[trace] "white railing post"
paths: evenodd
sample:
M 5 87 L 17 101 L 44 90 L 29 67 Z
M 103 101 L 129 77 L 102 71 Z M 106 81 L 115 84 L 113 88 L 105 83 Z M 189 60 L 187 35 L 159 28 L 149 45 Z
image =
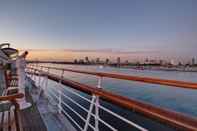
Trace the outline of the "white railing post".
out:
M 32 74 L 31 75 L 31 79 L 34 80 L 34 76 L 33 72 L 34 74 L 34 69 L 32 67 L 30 71 Z
M 38 76 L 34 75 L 35 86 L 36 85 L 37 85 L 38 82 L 37 81 Z M 34 68 L 34 73 L 36 73 L 38 68 L 36 64 Z
M 99 96 L 96 96 L 95 107 L 95 117 L 96 115 L 95 120 L 95 130 L 98 131 L 99 131 Z M 102 77 L 99 77 L 98 80 L 97 88 L 102 88 L 101 83 L 102 85 Z
M 38 82 L 37 81 L 38 76 L 35 74 L 34 77 L 35 84 L 36 86 Z M 37 73 L 37 71 L 38 70 L 34 69 L 34 73 Z
M 48 86 L 48 78 L 49 72 L 49 68 L 47 68 L 47 75 L 45 77 L 46 82 L 45 83 L 44 87 L 45 95 L 48 95 L 46 93 L 47 91 L 46 90 Z
M 85 125 L 83 131 L 87 131 L 88 130 L 88 126 L 90 121 L 90 119 L 94 105 L 94 104 L 96 97 L 97 96 L 93 95 L 92 98 L 90 105 L 90 106 L 86 120 Z
M 30 77 L 33 81 L 33 75 L 34 77 L 33 71 L 34 73 L 32 66 L 33 68 L 32 64 L 28 64 L 29 70 L 30 73 L 33 73 L 29 75 L 31 76 Z
M 90 119 L 94 105 L 95 105 L 95 131 L 99 131 L 99 96 L 93 95 L 92 98 L 90 106 L 86 120 L 85 125 L 83 131 L 87 131 L 88 130 L 88 126 L 90 121 Z M 102 77 L 99 77 L 98 81 L 97 88 L 101 88 Z
M 62 112 L 62 94 L 61 89 L 62 88 L 58 89 L 58 113 L 61 114 Z M 59 81 L 59 85 L 61 88 L 62 84 L 61 83 L 64 76 L 64 70 L 62 70 L 61 77 L 61 79 Z
M 46 75 L 45 75 L 42 77 L 43 79 L 41 83 L 41 87 L 45 95 L 47 96 L 46 92 L 48 91 L 46 91 L 48 84 L 48 78 L 49 72 L 49 68 L 47 68 Z
M 34 66 L 31 67 L 33 67 L 32 70 L 32 80 L 35 82 L 36 82 L 36 78 L 35 75 L 36 71 Z M 35 84 L 36 84 L 37 83 L 35 83 Z
M 38 82 L 38 86 L 41 87 L 40 82 L 41 84 L 41 72 L 39 72 L 39 77 L 38 75 L 39 79 Z M 41 66 L 40 71 L 42 71 L 42 67 Z
M 62 97 L 61 90 L 58 90 L 58 113 L 61 114 L 62 110 L 62 104 L 61 106 L 62 102 Z
M 35 80 L 38 87 L 39 78 L 39 75 L 40 75 L 38 71 L 39 70 L 34 71 L 39 74 L 36 76 L 38 77 L 35 77 Z M 36 69 L 40 69 L 39 68 L 39 67 L 38 63 L 35 65 Z

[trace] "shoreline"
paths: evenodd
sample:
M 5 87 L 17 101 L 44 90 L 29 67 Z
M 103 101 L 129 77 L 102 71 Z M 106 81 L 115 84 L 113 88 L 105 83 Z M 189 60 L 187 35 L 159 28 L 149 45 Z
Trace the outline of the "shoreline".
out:
M 190 67 L 186 68 L 180 67 L 171 67 L 173 68 L 165 67 L 145 67 L 141 66 L 139 67 L 114 67 L 117 68 L 124 68 L 129 69 L 140 70 L 144 70 L 157 71 L 161 71 L 176 72 L 197 72 L 197 67 Z
M 116 68 L 129 69 L 140 70 L 144 70 L 161 71 L 167 71 L 171 72 L 169 71 L 184 72 L 197 72 L 197 66 L 175 66 L 169 67 L 161 66 L 157 65 L 159 66 L 146 65 L 148 66 L 139 65 L 141 66 L 131 65 L 122 65 L 118 66 L 115 64 L 110 64 L 112 65 L 108 64 L 109 65 L 103 64 L 84 64 L 69 62 L 48 62 L 42 61 L 34 62 L 30 61 L 27 63 L 32 63 L 37 64 L 39 63 L 44 64 L 48 63 L 49 64 L 56 64 L 67 65 L 71 65 L 88 66 L 101 66 L 103 68 L 107 67 Z

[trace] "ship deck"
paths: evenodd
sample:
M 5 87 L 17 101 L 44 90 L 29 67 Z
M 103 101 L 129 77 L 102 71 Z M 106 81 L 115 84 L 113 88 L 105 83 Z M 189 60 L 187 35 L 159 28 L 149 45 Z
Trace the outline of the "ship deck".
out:
M 75 129 L 70 123 L 63 115 L 58 113 L 57 110 L 49 101 L 44 95 L 40 95 L 40 89 L 34 85 L 32 81 L 30 80 L 31 79 L 27 80 L 28 85 L 25 91 L 25 95 L 26 101 L 31 103 L 33 105 L 29 108 L 25 109 L 19 111 L 19 118 L 20 130 L 23 131 L 76 131 Z M 16 126 L 14 121 L 13 110 L 9 110 L 11 111 L 0 112 L 0 130 L 5 131 L 17 131 Z M 4 87 L 6 83 L 4 77 L 3 72 L 4 71 L 0 70 L 0 81 L 1 87 Z M 9 123 L 6 122 L 9 121 Z
M 61 105 L 67 106 L 70 110 L 79 115 L 82 120 L 87 121 L 87 125 L 85 122 L 85 126 L 79 128 L 79 129 L 83 130 L 83 128 L 87 130 L 89 129 L 84 127 L 91 125 L 90 119 L 95 99 L 94 95 L 98 95 L 101 100 L 105 100 L 112 103 L 131 110 L 132 112 L 134 108 L 136 113 L 145 113 L 143 115 L 148 117 L 152 117 L 152 119 L 161 122 L 171 129 L 177 130 L 175 128 L 181 129 L 196 130 L 196 119 L 185 116 L 179 113 L 174 112 L 156 107 L 152 105 L 138 101 L 126 98 L 91 86 L 83 84 L 64 78 L 60 76 L 48 73 L 38 70 L 40 72 L 34 72 L 33 75 L 37 75 L 38 80 L 31 75 L 27 75 L 26 84 L 25 96 L 26 100 L 32 104 L 31 107 L 23 110 L 19 110 L 19 115 L 20 131 L 76 131 L 77 126 L 71 124 L 71 122 L 67 119 L 66 114 Z M 84 99 L 90 102 L 90 112 L 84 108 L 79 104 L 73 100 L 68 96 L 62 94 L 62 90 L 59 89 L 59 96 L 52 94 L 57 100 L 59 102 L 54 102 L 50 100 L 49 95 L 51 91 L 47 92 L 48 79 L 53 80 L 61 87 L 59 84 L 65 85 L 71 87 L 76 90 L 82 91 L 93 96 L 92 98 L 93 102 L 86 98 L 81 95 L 77 95 L 82 99 Z M 97 75 L 108 77 L 130 80 L 141 81 L 148 83 L 156 83 L 166 85 L 174 85 L 178 87 L 185 88 L 189 88 L 196 89 L 197 85 L 193 83 L 188 83 L 179 81 L 165 80 L 161 80 L 149 78 L 137 79 L 132 76 L 127 76 L 114 74 L 100 73 L 96 73 L 81 71 L 70 70 L 66 69 L 69 71 Z M 133 126 L 135 128 L 144 131 L 148 130 L 123 117 L 111 111 L 105 107 L 101 105 L 97 105 L 98 109 L 102 109 L 111 114 Z M 67 104 L 66 105 L 62 98 L 63 96 L 84 110 L 88 112 L 87 120 L 84 118 Z M 1 125 L 5 126 L 6 128 L 0 126 L 2 131 L 16 131 L 16 128 L 10 128 L 10 125 L 2 124 L 1 121 Z M 5 119 L 5 113 L 1 111 L 0 115 L 0 120 Z M 76 92 L 69 89 L 66 90 L 71 93 L 76 95 Z M 4 79 L 2 73 L 1 71 L 0 76 L 0 81 Z M 118 130 L 111 126 L 107 126 L 114 131 Z M 68 118 L 73 122 L 74 120 L 68 114 Z M 8 113 L 6 112 L 8 120 L 9 122 L 9 110 Z M 99 120 L 106 124 L 100 117 Z M 98 86 L 102 85 L 98 80 Z M 4 84 L 7 82 L 3 81 L 0 84 Z M 13 79 L 14 82 L 17 79 Z M 13 83 L 11 80 L 9 83 Z M 42 81 L 40 80 L 43 76 Z M 18 107 L 14 109 L 19 109 Z M 14 86 L 17 87 L 17 84 Z M 161 129 L 160 127 L 157 129 Z
M 23 131 L 47 131 L 47 129 L 44 122 L 38 109 L 36 105 L 37 104 L 34 104 L 33 100 L 29 91 L 27 89 L 25 95 L 27 101 L 31 103 L 32 103 L 32 107 L 25 109 L 20 111 L 21 123 L 21 127 Z
M 58 111 L 57 107 L 52 104 L 51 104 L 49 100 L 39 88 L 32 83 L 34 82 L 30 80 L 29 84 L 30 82 L 31 87 L 26 89 L 29 89 L 26 94 L 27 94 L 27 100 L 32 103 L 34 103 L 32 109 L 34 113 L 31 114 L 36 116 L 33 116 L 40 119 L 41 120 L 35 121 L 36 122 L 31 125 L 34 126 L 35 124 L 36 130 L 37 131 L 46 131 L 44 130 L 51 131 L 76 131 L 76 130 L 63 114 L 59 114 Z M 31 119 L 31 117 L 30 117 L 26 119 Z M 46 129 L 44 127 L 45 125 Z M 28 129 L 27 131 L 29 131 Z M 41 121 L 43 122 L 40 122 Z M 30 127 L 29 128 L 30 130 Z M 35 128 L 34 129 L 35 131 Z

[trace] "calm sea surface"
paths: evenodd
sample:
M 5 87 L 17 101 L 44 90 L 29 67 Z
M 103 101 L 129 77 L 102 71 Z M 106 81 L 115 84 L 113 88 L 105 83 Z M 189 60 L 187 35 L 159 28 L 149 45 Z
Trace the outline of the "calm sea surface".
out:
M 129 98 L 135 99 L 147 102 L 160 107 L 164 107 L 176 111 L 195 117 L 197 117 L 197 90 L 184 89 L 180 88 L 165 86 L 151 84 L 147 84 L 138 82 L 133 82 L 129 81 L 112 79 L 104 78 L 102 81 L 102 87 L 107 90 L 111 92 L 125 96 Z M 65 68 L 82 70 L 93 71 L 106 72 L 123 74 L 139 76 L 143 76 L 159 78 L 168 79 L 179 80 L 193 82 L 197 82 L 197 73 L 193 72 L 187 72 L 165 71 L 161 71 L 141 70 L 127 69 L 107 67 L 101 68 L 98 66 L 89 66 L 69 65 L 65 65 L 47 64 L 47 66 L 61 67 Z M 67 78 L 83 83 L 96 86 L 99 78 L 88 75 L 84 75 L 75 73 L 65 72 L 64 75 Z M 167 130 L 163 127 L 157 126 L 153 127 L 150 121 L 148 123 L 145 119 L 143 123 L 142 121 L 136 118 L 136 122 L 141 121 L 140 125 L 143 125 L 149 129 L 160 129 Z M 111 105 L 108 103 L 102 103 L 107 107 L 112 109 L 122 115 L 128 116 L 128 112 Z M 54 73 L 60 75 L 61 71 L 51 70 Z M 135 119 L 137 116 L 134 114 L 129 114 L 132 118 L 129 119 Z M 126 131 L 130 129 L 123 126 L 119 126 Z M 55 86 L 51 81 L 50 87 Z M 109 120 L 110 116 L 105 119 Z M 106 131 L 107 129 L 102 128 Z M 86 105 L 85 103 L 84 101 L 84 105 Z M 106 117 L 106 115 L 103 116 Z M 171 129 L 166 129 L 169 130 Z

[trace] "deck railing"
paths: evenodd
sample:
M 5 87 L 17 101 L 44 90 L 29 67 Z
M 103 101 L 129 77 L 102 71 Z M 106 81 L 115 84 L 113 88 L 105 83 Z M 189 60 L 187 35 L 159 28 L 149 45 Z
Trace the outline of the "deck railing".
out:
M 189 117 L 180 113 L 175 112 L 167 109 L 157 107 L 153 105 L 140 101 L 132 99 L 129 99 L 125 97 L 118 95 L 112 93 L 101 89 L 101 85 L 103 77 L 134 81 L 163 85 L 166 85 L 172 87 L 176 87 L 193 89 L 197 89 L 197 83 L 185 82 L 173 80 L 168 80 L 153 78 L 141 77 L 133 76 L 118 74 L 106 73 L 96 72 L 92 72 L 76 70 L 61 68 L 42 66 L 36 65 L 28 65 L 27 72 L 34 81 L 35 79 L 35 75 L 39 76 L 37 82 L 38 85 L 44 85 L 44 91 L 47 87 L 48 79 L 50 79 L 59 83 L 60 87 L 65 90 L 78 97 L 90 103 L 89 110 L 85 108 L 81 104 L 59 90 L 58 91 L 54 90 L 49 92 L 51 95 L 57 99 L 59 112 L 65 114 L 79 129 L 83 131 L 87 131 L 89 127 L 96 131 L 100 130 L 99 129 L 99 123 L 103 124 L 111 130 L 116 131 L 117 129 L 103 120 L 99 116 L 99 110 L 102 110 L 116 117 L 134 127 L 139 130 L 146 131 L 147 129 L 125 118 L 114 112 L 99 104 L 99 99 L 109 102 L 118 106 L 123 107 L 129 110 L 138 112 L 149 118 L 151 118 L 180 129 L 189 130 L 197 130 L 197 119 Z M 98 76 L 98 83 L 97 87 L 87 85 L 71 80 L 64 78 L 64 72 L 71 72 L 84 74 Z M 79 113 L 66 103 L 62 100 L 63 98 L 68 100 L 86 112 L 87 112 L 86 118 L 82 117 Z M 82 128 L 62 107 L 62 105 L 66 107 L 81 119 L 85 123 Z M 73 90 L 61 85 L 65 85 L 72 88 L 83 92 L 92 95 L 91 101 L 85 97 Z M 56 75 L 49 71 L 53 70 L 52 69 L 61 71 L 62 73 L 60 75 Z M 90 117 L 95 117 L 95 123 L 93 126 L 90 121 Z M 41 83 L 41 77 L 45 78 Z M 95 110 L 93 114 L 93 108 L 95 105 Z M 45 84 L 42 84 L 45 79 Z

